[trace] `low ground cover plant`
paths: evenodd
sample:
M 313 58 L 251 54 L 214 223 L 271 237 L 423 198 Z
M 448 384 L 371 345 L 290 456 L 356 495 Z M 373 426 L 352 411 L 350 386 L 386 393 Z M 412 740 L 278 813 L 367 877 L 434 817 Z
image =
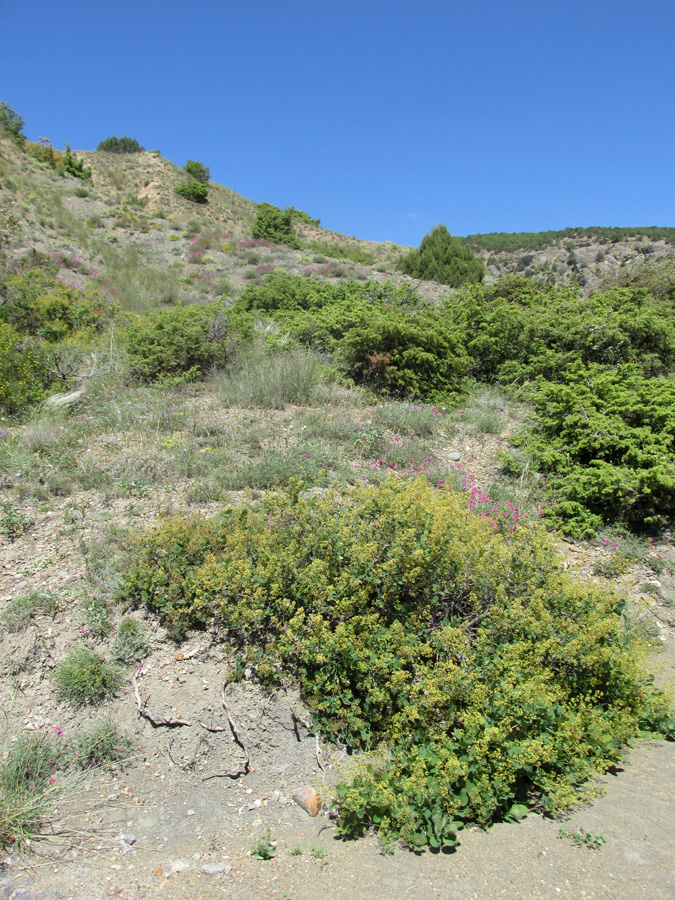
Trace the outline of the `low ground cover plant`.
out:
M 452 846 L 463 823 L 521 817 L 531 807 L 560 810 L 579 798 L 584 780 L 618 762 L 622 746 L 644 728 L 673 733 L 674 722 L 665 699 L 653 689 L 641 663 L 642 649 L 622 625 L 623 601 L 591 585 L 574 583 L 563 571 L 543 526 L 530 524 L 504 529 L 491 516 L 475 514 L 466 495 L 432 488 L 426 479 L 388 479 L 377 487 L 348 489 L 302 498 L 300 483 L 249 508 L 234 509 L 208 520 L 169 518 L 138 541 L 122 586 L 125 598 L 153 610 L 177 637 L 190 628 L 207 626 L 216 613 L 237 649 L 238 672 L 250 666 L 264 683 L 296 680 L 321 729 L 329 737 L 372 751 L 368 763 L 337 788 L 340 833 L 351 838 L 374 826 L 385 842 L 397 837 L 412 847 Z

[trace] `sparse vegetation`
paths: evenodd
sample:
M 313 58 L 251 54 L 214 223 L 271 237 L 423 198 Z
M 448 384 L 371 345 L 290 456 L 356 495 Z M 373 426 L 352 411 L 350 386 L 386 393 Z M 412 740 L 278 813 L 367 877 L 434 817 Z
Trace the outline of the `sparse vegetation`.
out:
M 113 659 L 118 662 L 127 664 L 140 661 L 146 657 L 149 651 L 148 644 L 141 623 L 132 618 L 126 617 L 119 624 L 117 637 L 112 652 Z

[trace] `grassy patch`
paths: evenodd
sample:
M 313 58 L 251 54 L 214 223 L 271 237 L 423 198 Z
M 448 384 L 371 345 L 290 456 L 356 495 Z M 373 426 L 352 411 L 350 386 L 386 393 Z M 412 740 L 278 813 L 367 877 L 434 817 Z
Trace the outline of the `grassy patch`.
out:
M 121 685 L 122 678 L 118 670 L 98 654 L 81 647 L 73 650 L 60 662 L 54 671 L 54 681 L 58 697 L 76 706 L 101 704 L 106 698 L 114 695 Z

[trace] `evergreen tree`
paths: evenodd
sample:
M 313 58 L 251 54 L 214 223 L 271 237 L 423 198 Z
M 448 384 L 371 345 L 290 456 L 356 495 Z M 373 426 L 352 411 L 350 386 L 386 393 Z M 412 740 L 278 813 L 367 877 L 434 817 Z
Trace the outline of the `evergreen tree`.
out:
M 484 278 L 484 265 L 481 259 L 475 255 L 471 249 L 457 238 L 452 237 L 445 225 L 439 224 L 423 238 L 419 248 L 408 253 L 399 261 L 399 267 L 402 272 L 416 278 L 434 281 L 454 287 L 458 287 L 466 283 L 480 283 Z

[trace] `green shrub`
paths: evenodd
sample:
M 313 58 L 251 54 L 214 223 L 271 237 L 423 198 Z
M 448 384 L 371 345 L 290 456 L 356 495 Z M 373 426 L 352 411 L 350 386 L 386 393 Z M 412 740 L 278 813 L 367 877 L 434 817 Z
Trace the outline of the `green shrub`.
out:
M 121 684 L 121 676 L 118 670 L 97 654 L 83 647 L 79 647 L 71 651 L 58 665 L 54 671 L 54 680 L 58 698 L 76 706 L 95 705 L 115 694 Z
M 96 149 L 100 152 L 116 153 L 121 154 L 127 154 L 143 152 L 144 148 L 139 143 L 136 139 L 128 137 L 119 138 L 112 136 L 100 142 Z
M 22 414 L 33 404 L 38 402 L 44 397 L 46 389 L 51 382 L 44 354 L 39 346 L 19 334 L 11 325 L 0 321 L 0 411 L 6 415 Z
M 293 216 L 290 210 L 283 210 L 268 203 L 261 203 L 258 207 L 256 219 L 252 229 L 252 237 L 284 244 L 299 250 L 300 245 L 293 226 Z
M 24 334 L 40 338 L 50 343 L 54 343 L 73 337 L 88 339 L 100 334 L 116 313 L 116 308 L 110 304 L 94 289 L 78 290 L 58 281 L 47 268 L 32 268 L 18 273 L 9 273 L 0 279 L 0 292 L 4 297 L 4 302 L 0 307 L 0 322 L 6 322 Z M 80 268 L 80 263 L 75 257 L 61 256 L 50 267 L 66 266 L 75 269 Z
M 484 274 L 484 265 L 481 259 L 474 254 L 470 247 L 464 244 L 458 239 L 451 236 L 446 226 L 440 224 L 424 237 L 419 248 L 401 256 L 396 264 L 399 269 L 412 277 L 435 281 L 453 287 L 458 287 L 464 284 L 482 282 Z
M 148 381 L 156 381 L 166 377 L 185 376 L 190 380 L 201 377 L 211 368 L 223 365 L 228 357 L 227 328 L 227 318 L 218 302 L 207 306 L 187 306 L 154 311 L 146 317 L 132 321 L 127 329 L 126 344 L 133 374 Z
M 538 423 L 516 440 L 535 459 L 540 470 L 548 475 L 548 489 L 554 500 L 552 507 L 544 512 L 549 521 L 569 534 L 590 538 L 601 524 L 616 522 L 637 530 L 665 527 L 675 513 L 675 475 L 672 468 L 675 451 L 675 381 L 644 376 L 637 367 L 628 365 L 607 369 L 577 363 L 569 368 L 564 384 L 541 382 L 534 397 Z
M 148 644 L 144 634 L 142 625 L 136 620 L 132 618 L 124 618 L 120 623 L 117 636 L 112 654 L 114 660 L 121 663 L 127 663 L 138 662 L 146 657 L 149 651 Z
M 641 663 L 642 649 L 623 628 L 623 602 L 592 584 L 574 583 L 565 572 L 543 527 L 531 524 L 516 526 L 472 513 L 465 495 L 434 489 L 424 480 L 389 479 L 377 486 L 301 497 L 298 482 L 285 494 L 268 495 L 255 509 L 234 508 L 210 520 L 169 518 L 139 540 L 122 585 L 131 601 L 148 606 L 177 634 L 190 627 L 207 627 L 217 613 L 237 650 L 237 672 L 251 668 L 263 682 L 275 684 L 293 677 L 322 732 L 351 746 L 377 749 L 349 781 L 338 788 L 339 828 L 343 836 L 355 837 L 374 827 L 385 842 L 397 836 L 410 846 L 453 846 L 462 823 L 522 818 L 531 796 L 548 810 L 564 808 L 579 797 L 584 779 L 617 763 L 623 745 L 644 727 L 675 734 L 675 721 L 664 698 L 651 687 Z
M 68 144 L 66 144 L 66 151 L 62 161 L 64 169 L 66 174 L 79 179 L 86 180 L 91 180 L 91 167 L 84 168 L 84 159 L 78 159 L 72 152 Z
M 287 209 L 291 214 L 292 219 L 316 226 L 319 226 L 321 221 L 319 218 L 312 218 L 305 211 L 299 210 L 292 206 Z
M 210 178 L 210 173 L 209 168 L 205 166 L 200 162 L 192 160 L 188 160 L 185 164 L 184 168 L 187 174 L 193 178 L 198 182 L 202 184 L 207 184 Z
M 23 134 L 24 122 L 23 118 L 4 101 L 0 103 L 0 133 L 10 137 L 20 144 L 24 144 L 25 138 Z
M 52 169 L 56 169 L 58 165 L 63 165 L 64 153 L 55 150 L 50 141 L 46 138 L 40 138 L 38 142 L 27 141 L 25 144 L 25 152 L 41 163 L 48 166 Z
M 207 185 L 196 181 L 184 181 L 174 188 L 175 193 L 191 202 L 203 204 L 208 202 L 208 189 Z

